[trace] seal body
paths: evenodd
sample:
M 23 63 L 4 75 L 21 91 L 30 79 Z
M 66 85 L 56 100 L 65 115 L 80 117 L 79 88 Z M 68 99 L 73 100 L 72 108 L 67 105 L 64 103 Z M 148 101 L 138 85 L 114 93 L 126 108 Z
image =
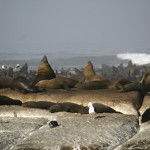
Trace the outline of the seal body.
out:
M 0 105 L 20 105 L 21 107 L 22 103 L 20 100 L 18 100 L 12 99 L 6 96 L 4 96 L 0 95 Z
M 61 76 L 54 78 L 50 80 L 42 80 L 37 83 L 36 86 L 44 88 L 53 89 L 60 89 L 69 88 L 73 88 L 78 82 L 79 81 L 70 78 L 64 77 L 59 77 Z
M 143 76 L 140 82 L 141 83 L 145 85 L 150 85 L 150 71 L 148 72 L 146 72 Z
M 36 101 L 38 102 L 34 101 L 29 101 L 24 103 L 21 105 L 25 107 L 36 108 L 44 109 L 48 109 L 53 105 L 55 105 L 55 103 L 46 101 Z
M 13 79 L 12 77 L 0 77 L 0 88 L 10 88 L 12 83 Z
M 93 90 L 100 89 L 115 89 L 115 85 L 112 81 L 108 80 L 104 80 L 100 81 L 92 81 L 80 83 L 78 83 L 75 87 L 79 89 Z
M 17 90 L 23 93 L 25 93 L 32 92 L 30 93 L 34 92 L 32 93 L 41 92 L 44 90 L 42 89 L 40 89 L 40 88 L 30 84 L 28 80 L 24 77 L 21 76 L 21 77 L 14 78 L 12 82 L 11 83 L 11 87 L 10 85 L 11 89 Z
M 87 114 L 88 112 L 87 108 L 84 107 L 84 106 L 73 103 L 67 102 L 63 102 L 65 103 L 58 103 L 54 105 L 53 104 L 50 108 L 50 112 L 52 113 L 57 112 L 65 112 L 76 113 Z
M 96 75 L 95 71 L 94 70 L 93 65 L 91 61 L 88 61 L 88 63 L 85 67 L 83 71 L 84 75 L 84 81 L 93 81 L 106 79 L 104 77 Z
M 33 85 L 34 85 L 38 82 L 42 80 L 46 80 L 49 79 L 47 80 L 55 78 L 56 76 L 48 61 L 46 56 L 44 56 L 41 61 L 38 68 L 37 74 L 34 81 L 33 80 Z

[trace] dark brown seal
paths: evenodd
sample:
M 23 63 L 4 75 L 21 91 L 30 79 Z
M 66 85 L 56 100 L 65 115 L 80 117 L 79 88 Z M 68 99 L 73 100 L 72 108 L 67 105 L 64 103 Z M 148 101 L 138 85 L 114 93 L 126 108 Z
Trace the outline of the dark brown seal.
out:
M 126 78 L 123 78 L 119 79 L 116 83 L 116 89 L 120 89 L 124 86 L 128 84 L 132 83 L 132 81 Z
M 12 84 L 13 78 L 11 77 L 0 77 L 0 88 L 10 88 L 11 84 Z
M 41 80 L 43 80 L 52 79 L 56 77 L 56 76 L 53 70 L 48 62 L 47 58 L 48 57 L 44 56 L 41 61 L 38 68 L 37 74 L 34 81 L 33 82 L 34 85 Z
M 53 105 L 55 105 L 55 103 L 46 101 L 36 101 L 38 102 L 33 101 L 29 101 L 22 104 L 22 106 L 26 107 L 34 108 L 47 109 L 51 109 L 49 108 Z
M 31 92 L 32 93 L 41 92 L 45 90 L 41 88 L 40 88 L 30 84 L 30 83 L 26 78 L 21 76 L 22 77 L 17 77 L 12 80 L 10 88 L 16 90 L 17 90 L 23 93 L 27 93 Z
M 76 113 L 87 114 L 88 112 L 87 108 L 84 107 L 84 106 L 69 102 L 66 102 L 62 103 L 58 103 L 54 105 L 53 104 L 50 108 L 50 112 L 52 113 L 57 112 L 65 112 Z
M 97 81 L 99 80 L 95 81 L 83 82 L 78 83 L 75 87 L 79 89 L 93 90 L 100 89 L 116 89 L 115 84 L 115 83 L 109 80 L 105 79 L 106 80 Z
M 22 102 L 19 100 L 12 99 L 6 96 L 4 96 L 0 95 L 0 105 L 22 105 Z
M 59 77 L 54 78 L 50 80 L 42 80 L 37 83 L 36 86 L 43 88 L 56 89 L 72 88 L 78 83 L 78 81 L 67 77 L 63 77 L 59 76 Z

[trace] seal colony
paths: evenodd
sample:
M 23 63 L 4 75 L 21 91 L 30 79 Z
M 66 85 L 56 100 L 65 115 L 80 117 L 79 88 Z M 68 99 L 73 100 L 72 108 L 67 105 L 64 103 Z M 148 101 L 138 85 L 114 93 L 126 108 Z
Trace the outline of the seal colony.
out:
M 56 75 L 48 61 L 47 57 L 45 55 L 41 60 L 36 74 L 34 80 L 28 80 L 27 68 L 26 64 L 18 76 L 14 78 L 12 77 L 0 77 L 0 87 L 1 89 L 8 88 L 13 89 L 11 90 L 5 89 L 2 93 L 0 89 L 0 94 L 1 95 L 8 96 L 13 99 L 18 99 L 22 102 L 24 107 L 38 108 L 45 109 L 49 109 L 50 112 L 56 112 L 63 111 L 77 113 L 88 113 L 88 102 L 92 100 L 93 105 L 96 111 L 96 113 L 109 112 L 113 113 L 120 112 L 127 114 L 138 114 L 138 111 L 142 103 L 143 97 L 149 90 L 149 74 L 145 74 L 142 78 L 142 80 L 138 82 L 133 82 L 127 78 L 123 78 L 116 81 L 110 80 L 100 75 L 96 75 L 93 65 L 91 61 L 89 61 L 83 70 L 83 80 L 79 81 L 69 77 Z M 129 94 L 127 94 L 131 91 L 135 91 Z M 126 103 L 121 100 L 125 99 Z M 13 90 L 18 91 L 18 92 L 13 92 Z M 25 92 L 29 94 L 24 95 Z M 58 90 L 62 88 L 64 90 Z M 124 92 L 128 92 L 125 95 Z M 19 93 L 20 92 L 24 93 L 23 94 Z M 128 96 L 131 95 L 131 97 Z

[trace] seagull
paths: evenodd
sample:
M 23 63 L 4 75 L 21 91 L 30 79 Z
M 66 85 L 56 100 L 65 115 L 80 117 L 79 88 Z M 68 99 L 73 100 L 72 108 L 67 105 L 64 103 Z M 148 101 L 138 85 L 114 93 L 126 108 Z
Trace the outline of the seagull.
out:
M 96 114 L 95 109 L 92 103 L 93 102 L 90 102 L 88 103 L 89 111 L 88 110 L 89 114 L 93 115 Z
M 2 65 L 1 68 L 3 69 L 7 69 L 7 66 L 6 65 Z

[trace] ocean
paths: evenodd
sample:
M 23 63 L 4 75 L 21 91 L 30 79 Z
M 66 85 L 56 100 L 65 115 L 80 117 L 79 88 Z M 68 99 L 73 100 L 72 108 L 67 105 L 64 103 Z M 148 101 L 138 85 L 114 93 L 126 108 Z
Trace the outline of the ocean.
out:
M 111 66 L 117 66 L 121 64 L 121 63 L 125 65 L 126 65 L 129 60 L 132 60 L 133 64 L 140 65 L 146 64 L 150 63 L 150 54 L 148 53 L 119 53 L 115 55 L 101 55 L 97 52 L 93 53 L 95 52 L 86 53 L 86 55 L 83 53 L 71 52 L 69 53 L 65 51 L 59 51 L 61 52 L 56 51 L 56 52 L 47 53 L 37 52 L 39 53 L 27 52 L 0 52 L 0 64 L 1 66 L 4 65 L 11 67 L 15 67 L 17 65 L 15 64 L 20 64 L 21 66 L 27 63 L 29 67 L 29 69 L 34 70 L 36 70 L 40 62 L 44 55 L 46 55 L 50 64 L 54 70 L 57 69 L 57 70 L 61 68 L 67 69 L 68 68 L 81 68 L 85 66 L 90 59 L 93 63 L 94 67 L 99 67 L 99 68 L 104 64 Z

